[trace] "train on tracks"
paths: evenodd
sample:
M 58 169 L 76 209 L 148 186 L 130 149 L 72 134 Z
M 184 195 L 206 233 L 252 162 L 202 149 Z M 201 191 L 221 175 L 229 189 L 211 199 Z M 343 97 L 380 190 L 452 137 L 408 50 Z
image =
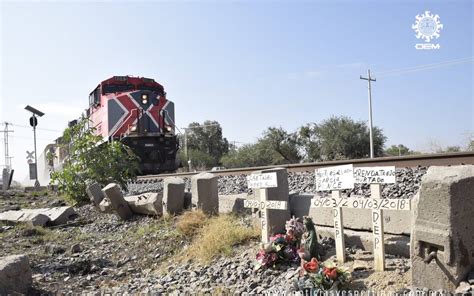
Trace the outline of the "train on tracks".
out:
M 175 120 L 174 103 L 166 98 L 164 87 L 153 79 L 141 77 L 123 76 L 114 76 L 101 82 L 89 95 L 89 106 L 87 114 L 98 135 L 102 136 L 104 140 L 112 141 L 116 140 L 128 145 L 140 159 L 140 174 L 154 174 L 175 172 L 180 164 L 177 155 L 179 147 L 178 139 L 175 133 Z
M 178 156 L 179 144 L 176 134 L 174 102 L 167 99 L 164 87 L 153 79 L 141 77 L 125 76 L 114 76 L 99 83 L 89 95 L 89 102 L 85 115 L 90 119 L 90 123 L 95 129 L 96 133 L 102 137 L 104 142 L 109 141 L 120 141 L 129 147 L 140 159 L 139 167 L 141 175 L 172 173 L 176 171 L 180 165 Z M 53 143 L 47 145 L 38 158 L 38 177 L 41 184 L 49 183 L 51 170 L 61 170 L 63 162 L 68 156 L 67 151 L 59 145 Z M 54 154 L 54 158 L 46 157 L 50 152 Z M 73 120 L 69 125 L 73 125 L 77 121 Z

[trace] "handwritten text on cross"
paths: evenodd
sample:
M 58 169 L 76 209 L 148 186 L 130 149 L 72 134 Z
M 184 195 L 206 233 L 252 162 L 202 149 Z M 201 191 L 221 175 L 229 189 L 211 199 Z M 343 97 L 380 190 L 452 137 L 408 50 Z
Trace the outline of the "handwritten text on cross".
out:
M 335 166 L 317 169 L 315 172 L 316 176 L 316 191 L 333 190 L 350 189 L 354 187 L 354 183 L 353 168 L 352 164 L 347 165 Z

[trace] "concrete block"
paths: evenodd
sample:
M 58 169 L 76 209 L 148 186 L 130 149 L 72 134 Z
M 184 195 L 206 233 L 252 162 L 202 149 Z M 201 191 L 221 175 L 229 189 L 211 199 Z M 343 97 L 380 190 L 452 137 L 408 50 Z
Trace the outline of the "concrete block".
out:
M 91 202 L 97 207 L 98 207 L 101 202 L 104 198 L 104 195 L 101 189 L 101 188 L 100 184 L 94 182 L 94 183 L 88 185 L 86 190 Z
M 291 215 L 298 217 L 308 216 L 312 217 L 315 224 L 325 226 L 330 226 L 334 225 L 334 220 L 332 216 L 332 208 L 326 208 L 322 207 L 318 208 L 311 208 L 311 200 L 315 196 L 311 194 L 295 194 L 290 196 L 290 205 Z M 384 232 L 391 234 L 398 234 L 411 235 L 411 216 L 410 211 L 406 211 L 384 210 Z M 344 217 L 343 222 L 344 228 L 358 230 L 363 230 L 372 231 L 371 209 L 364 209 L 342 208 L 343 216 Z
M 242 194 L 228 195 L 223 195 L 219 196 L 219 213 L 233 213 L 231 212 L 237 213 L 245 211 L 243 210 L 248 210 L 250 213 L 250 209 L 246 209 L 244 207 L 244 200 L 249 199 L 250 194 L 249 196 L 247 193 L 240 193 Z
M 104 198 L 100 203 L 98 207 L 101 212 L 106 213 L 112 213 L 113 209 L 111 204 L 108 198 Z
M 405 235 L 385 235 L 385 254 L 397 255 L 402 256 L 408 258 L 410 257 L 410 237 Z M 344 231 L 344 238 L 346 247 L 356 246 L 370 252 L 373 252 L 373 235 L 371 232 L 350 230 L 346 229 Z M 321 240 L 323 238 L 334 238 L 334 227 L 316 226 L 316 230 L 318 234 L 318 240 Z
M 150 192 L 142 194 L 133 196 L 128 196 L 124 198 L 130 208 L 132 212 L 139 214 L 160 216 L 163 214 L 162 193 L 156 193 Z
M 13 256 L 0 257 L 0 295 L 13 295 L 22 294 L 26 295 L 32 284 L 32 274 L 31 269 L 29 263 L 29 259 L 27 255 L 11 255 Z
M 204 213 L 211 214 L 217 214 L 219 209 L 218 188 L 218 177 L 211 173 L 201 173 L 192 177 L 191 181 L 192 197 L 193 203 L 197 204 L 197 208 L 202 209 Z
M 285 233 L 285 222 L 291 218 L 290 212 L 289 195 L 288 174 L 286 168 L 276 168 L 274 169 L 270 169 L 254 172 L 257 173 L 268 173 L 275 172 L 277 175 L 277 181 L 278 187 L 272 188 L 268 188 L 267 195 L 267 200 L 287 201 L 288 205 L 288 210 L 268 210 L 268 224 L 270 227 L 270 233 Z M 261 189 L 255 191 L 255 196 L 257 200 L 261 200 Z
M 184 198 L 183 207 L 185 210 L 188 209 L 192 209 L 193 205 L 192 200 L 192 193 L 190 192 L 185 192 L 184 194 Z
M 126 202 L 118 185 L 114 183 L 110 183 L 105 187 L 102 190 L 104 194 L 108 199 L 113 209 L 116 213 L 121 219 L 126 220 L 130 219 L 133 215 L 133 214 L 127 202 Z
M 7 190 L 9 189 L 9 183 L 10 175 L 7 169 L 5 167 L 2 172 L 2 190 L 6 191 Z
M 423 177 L 418 199 L 415 207 L 413 220 L 414 222 L 411 246 L 412 283 L 414 287 L 427 288 L 433 290 L 444 290 L 452 293 L 460 283 L 474 267 L 474 166 L 470 165 L 463 166 L 441 167 L 431 166 Z
M 178 214 L 182 212 L 184 207 L 185 182 L 182 178 L 174 177 L 166 177 L 163 182 L 164 186 L 163 195 L 163 207 L 165 212 L 172 215 Z

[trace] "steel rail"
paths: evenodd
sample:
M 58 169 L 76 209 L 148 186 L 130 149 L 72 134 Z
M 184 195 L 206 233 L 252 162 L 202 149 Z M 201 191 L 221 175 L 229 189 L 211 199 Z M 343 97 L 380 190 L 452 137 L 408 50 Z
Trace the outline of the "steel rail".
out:
M 469 164 L 474 165 L 474 152 L 457 152 L 455 153 L 445 153 L 399 156 L 384 157 L 344 160 L 326 161 L 305 163 L 264 166 L 240 168 L 237 168 L 215 171 L 183 172 L 170 174 L 148 175 L 138 177 L 138 181 L 143 181 L 159 179 L 170 176 L 181 177 L 189 177 L 204 172 L 210 172 L 220 176 L 246 174 L 256 171 L 275 168 L 286 168 L 292 172 L 312 171 L 317 168 L 348 164 L 353 164 L 354 167 L 371 166 L 394 166 L 398 168 L 424 166 L 441 166 L 464 165 Z

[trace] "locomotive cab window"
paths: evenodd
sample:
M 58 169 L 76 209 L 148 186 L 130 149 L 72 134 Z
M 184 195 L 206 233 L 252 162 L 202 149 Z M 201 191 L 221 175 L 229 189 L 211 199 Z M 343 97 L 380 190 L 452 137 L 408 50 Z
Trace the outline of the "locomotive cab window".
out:
M 90 94 L 89 99 L 89 105 L 92 106 L 96 106 L 100 104 L 100 88 L 99 86 Z

